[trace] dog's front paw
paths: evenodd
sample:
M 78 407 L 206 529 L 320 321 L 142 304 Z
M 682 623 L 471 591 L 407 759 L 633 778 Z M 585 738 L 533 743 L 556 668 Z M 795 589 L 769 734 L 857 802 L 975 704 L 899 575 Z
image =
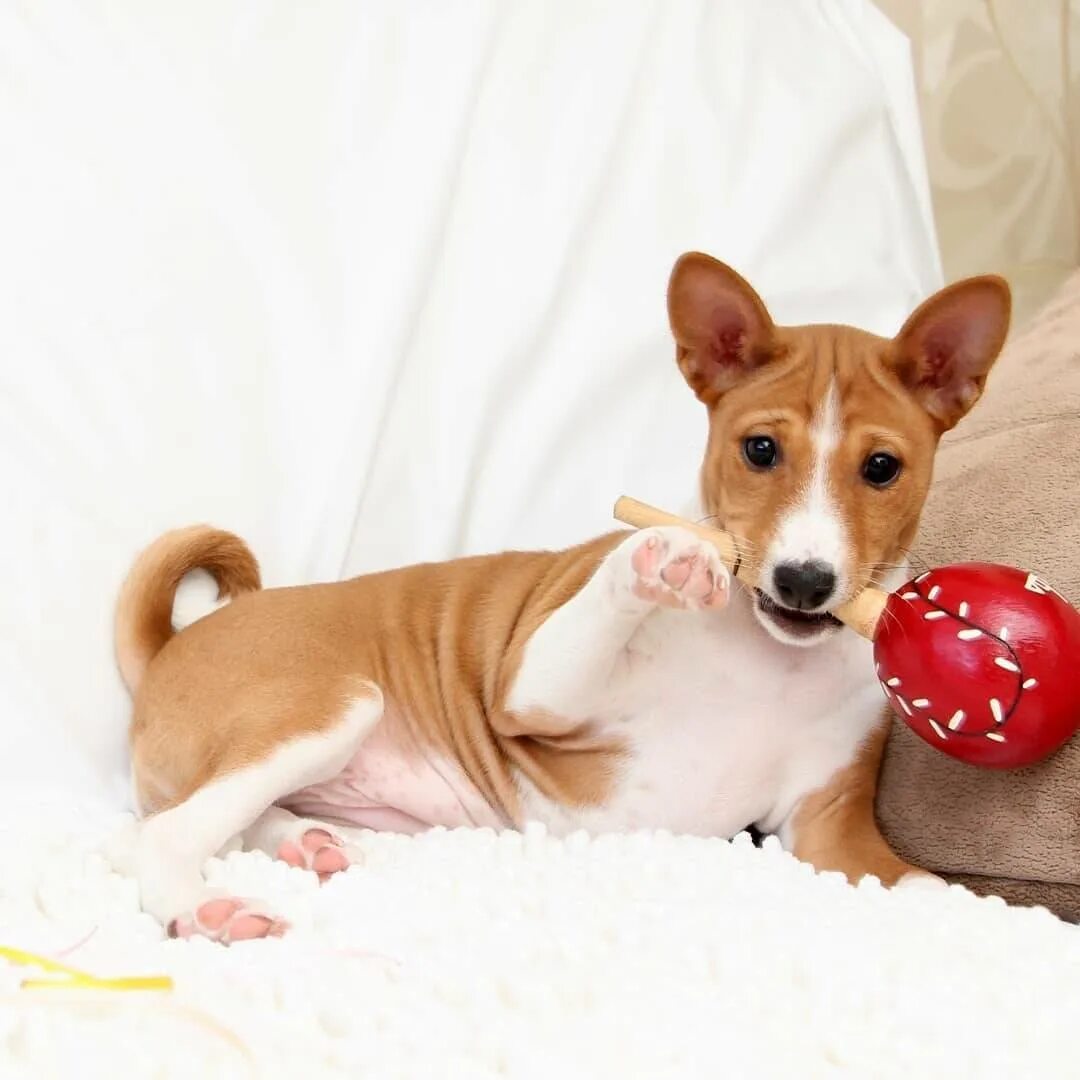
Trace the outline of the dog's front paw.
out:
M 928 871 L 912 868 L 900 876 L 894 884 L 893 888 L 934 890 L 947 889 L 949 884 L 942 878 Z
M 623 586 L 639 601 L 670 608 L 696 610 L 716 610 L 724 607 L 729 598 L 730 575 L 713 546 L 685 528 L 665 526 L 642 530 L 629 539 L 620 549 L 620 555 L 628 557 L 621 576 Z

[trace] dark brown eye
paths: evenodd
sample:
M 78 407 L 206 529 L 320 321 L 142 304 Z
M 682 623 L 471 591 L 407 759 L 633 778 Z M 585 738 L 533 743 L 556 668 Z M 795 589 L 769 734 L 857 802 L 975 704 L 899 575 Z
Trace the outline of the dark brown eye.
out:
M 886 487 L 894 481 L 901 471 L 901 462 L 891 454 L 883 452 L 876 452 L 868 456 L 864 463 L 862 471 L 863 478 L 871 485 L 877 487 Z
M 756 469 L 771 469 L 776 465 L 779 458 L 779 450 L 775 441 L 772 437 L 761 435 L 755 435 L 745 439 L 743 449 L 744 455 L 748 463 Z

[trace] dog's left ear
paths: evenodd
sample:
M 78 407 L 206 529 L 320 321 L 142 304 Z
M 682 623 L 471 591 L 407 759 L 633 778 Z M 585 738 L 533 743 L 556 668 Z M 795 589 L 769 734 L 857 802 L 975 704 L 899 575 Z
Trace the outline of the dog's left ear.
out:
M 889 366 L 943 431 L 949 430 L 968 412 L 981 396 L 987 376 L 1005 342 L 1010 322 L 1011 296 L 1008 284 L 999 276 L 987 275 L 963 280 L 946 287 L 923 302 L 908 319 L 895 339 Z

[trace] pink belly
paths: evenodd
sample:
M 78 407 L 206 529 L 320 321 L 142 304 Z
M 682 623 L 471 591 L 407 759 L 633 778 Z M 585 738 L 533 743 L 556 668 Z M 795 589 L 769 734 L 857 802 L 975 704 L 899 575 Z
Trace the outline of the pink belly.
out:
M 297 814 L 339 824 L 382 831 L 416 833 L 434 826 L 503 828 L 508 824 L 494 811 L 456 763 L 441 755 L 402 744 L 398 726 L 383 723 L 370 735 L 342 772 L 331 780 L 308 787 L 282 800 L 281 804 Z

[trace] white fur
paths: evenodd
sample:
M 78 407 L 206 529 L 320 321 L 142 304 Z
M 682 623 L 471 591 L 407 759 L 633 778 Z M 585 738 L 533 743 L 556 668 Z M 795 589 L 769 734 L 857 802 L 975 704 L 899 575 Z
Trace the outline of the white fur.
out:
M 196 569 L 189 573 L 180 583 L 174 600 L 172 622 L 175 630 L 179 632 L 198 620 L 226 605 L 230 601 L 218 598 L 216 583 L 209 573 L 201 569 Z
M 778 565 L 787 562 L 819 561 L 832 568 L 837 578 L 837 595 L 844 595 L 848 584 L 848 537 L 839 510 L 829 490 L 828 473 L 831 458 L 841 441 L 839 403 L 835 384 L 831 383 L 811 424 L 812 460 L 809 479 L 797 502 L 780 521 L 774 538 L 766 554 L 759 586 L 779 602 L 772 588 L 773 572 Z
M 571 602 L 554 611 L 526 647 L 526 660 L 522 665 L 506 702 L 510 711 L 522 713 L 538 707 L 577 724 L 590 719 L 632 667 L 637 654 L 626 647 L 655 605 L 632 592 L 636 576 L 625 551 L 620 557 L 607 559 Z M 639 531 L 624 548 L 630 553 L 653 535 L 663 534 L 669 560 L 692 555 L 704 559 L 715 578 L 728 583 L 730 576 L 714 547 L 689 531 L 678 527 Z
M 307 832 L 313 829 L 321 830 L 344 846 L 344 840 L 339 832 L 320 820 L 300 816 L 281 806 L 270 806 L 242 834 L 234 838 L 233 847 L 238 850 L 260 851 L 275 859 L 282 844 L 288 843 L 301 850 L 303 841 Z
M 691 834 L 730 836 L 752 823 L 778 835 L 790 847 L 789 820 L 802 797 L 824 785 L 837 770 L 851 761 L 860 742 L 882 718 L 883 700 L 875 678 L 870 644 L 851 633 L 836 633 L 811 652 L 793 649 L 773 639 L 754 617 L 752 596 L 738 589 L 727 608 L 719 611 L 688 612 L 647 607 L 629 594 L 631 555 L 642 538 L 635 533 L 610 554 L 586 587 L 539 628 L 527 647 L 511 700 L 554 709 L 577 702 L 577 716 L 588 718 L 599 735 L 614 734 L 629 745 L 611 799 L 603 807 L 583 810 L 558 806 L 521 781 L 525 813 L 562 835 L 580 827 L 595 831 L 658 827 Z M 579 668 L 573 646 L 579 642 L 597 643 Z M 636 628 L 628 634 L 629 611 L 638 611 Z M 613 651 L 603 658 L 600 642 Z
M 192 912 L 200 903 L 214 895 L 206 886 L 201 873 L 204 862 L 225 847 L 231 839 L 254 826 L 275 801 L 300 788 L 326 780 L 341 772 L 357 748 L 382 715 L 382 694 L 373 686 L 371 696 L 357 699 L 344 712 L 338 723 L 321 734 L 304 736 L 280 745 L 270 756 L 255 765 L 226 774 L 201 787 L 185 801 L 140 823 L 128 842 L 109 853 L 116 868 L 137 877 L 143 908 L 166 924 L 177 917 Z M 253 837 L 262 841 L 266 830 L 254 830 Z

